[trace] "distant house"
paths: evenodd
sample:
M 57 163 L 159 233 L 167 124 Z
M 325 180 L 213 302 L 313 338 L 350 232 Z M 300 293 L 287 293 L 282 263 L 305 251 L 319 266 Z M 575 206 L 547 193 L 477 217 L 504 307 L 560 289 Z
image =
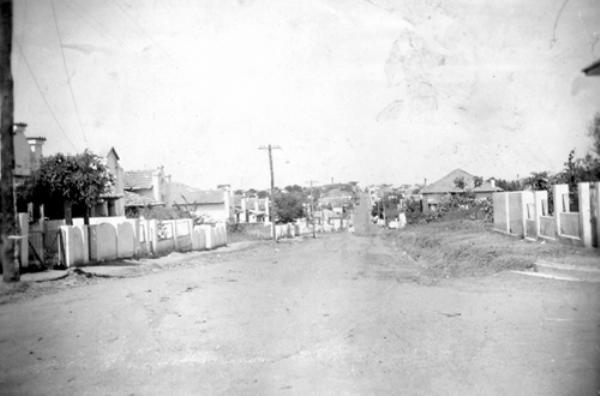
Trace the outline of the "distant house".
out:
M 484 198 L 491 197 L 493 192 L 502 191 L 502 189 L 495 186 L 495 180 L 484 181 L 480 186 L 475 187 L 475 176 L 461 169 L 455 169 L 444 177 L 422 188 L 421 192 L 422 198 L 422 204 L 423 212 L 435 210 L 442 199 L 450 196 L 467 192 L 471 192 L 475 194 L 475 198 Z M 464 183 L 464 188 L 459 188 L 454 181 L 458 179 L 462 179 Z
M 220 189 L 210 190 L 202 190 L 191 187 L 182 183 L 177 183 L 173 182 L 170 187 L 170 194 L 167 200 L 167 205 L 178 207 L 186 210 L 199 217 L 204 218 L 207 222 L 220 221 L 226 222 L 232 220 L 233 214 L 230 192 L 228 186 L 222 185 Z
M 115 180 L 109 191 L 101 196 L 102 200 L 92 211 L 93 216 L 125 216 L 124 179 L 124 171 L 119 162 L 120 158 L 114 147 L 110 147 L 107 151 L 104 160 L 106 167 Z
M 26 123 L 15 123 L 13 130 L 14 160 L 15 160 L 14 175 L 17 183 L 31 175 L 31 173 L 39 168 L 42 155 L 42 147 L 47 138 L 41 137 L 28 137 L 25 135 Z
M 319 201 L 319 205 L 324 208 L 332 207 L 330 208 L 337 213 L 342 213 L 345 208 L 349 207 L 352 203 L 353 197 L 353 193 L 337 188 L 333 188 L 320 196 Z
M 142 206 L 155 206 L 166 205 L 169 197 L 170 184 L 170 176 L 165 175 L 163 166 L 153 170 L 146 170 L 124 171 L 124 191 L 126 191 L 125 197 L 125 208 L 134 208 Z

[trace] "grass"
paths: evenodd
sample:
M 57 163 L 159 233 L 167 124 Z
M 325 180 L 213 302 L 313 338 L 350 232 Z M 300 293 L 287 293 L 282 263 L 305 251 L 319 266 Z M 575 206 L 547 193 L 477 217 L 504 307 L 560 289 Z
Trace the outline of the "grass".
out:
M 533 267 L 538 258 L 572 264 L 580 262 L 600 262 L 600 254 L 597 249 L 586 249 L 555 243 L 531 242 L 493 232 L 491 224 L 476 220 L 447 220 L 427 224 L 411 225 L 400 231 L 387 231 L 383 236 L 395 242 L 423 267 L 423 275 L 434 278 L 444 278 L 486 275 L 507 270 L 525 270 Z

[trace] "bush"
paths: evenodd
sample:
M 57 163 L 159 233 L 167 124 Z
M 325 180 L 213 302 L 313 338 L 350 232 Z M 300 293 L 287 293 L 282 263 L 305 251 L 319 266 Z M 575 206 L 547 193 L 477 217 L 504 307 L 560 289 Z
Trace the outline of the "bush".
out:
M 407 202 L 406 216 L 408 223 L 413 224 L 435 222 L 435 221 L 459 219 L 482 220 L 486 222 L 493 222 L 493 203 L 491 198 L 483 198 L 477 199 L 472 196 L 466 195 L 454 195 L 446 199 L 443 199 L 438 205 L 435 211 L 427 213 L 422 213 L 420 201 L 413 200 Z

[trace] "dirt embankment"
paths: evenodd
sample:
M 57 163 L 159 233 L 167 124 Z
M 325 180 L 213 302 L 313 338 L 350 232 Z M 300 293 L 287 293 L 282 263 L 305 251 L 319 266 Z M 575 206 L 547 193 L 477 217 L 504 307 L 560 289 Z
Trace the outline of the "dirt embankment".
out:
M 422 266 L 424 275 L 434 278 L 445 278 L 484 275 L 507 270 L 522 270 L 531 268 L 538 259 L 546 259 L 570 264 L 600 262 L 600 253 L 594 250 L 574 247 L 555 243 L 531 242 L 497 233 L 491 230 L 491 224 L 479 221 L 463 220 L 454 220 L 410 226 L 405 229 L 397 231 L 388 230 L 382 233 L 383 237 L 397 244 Z

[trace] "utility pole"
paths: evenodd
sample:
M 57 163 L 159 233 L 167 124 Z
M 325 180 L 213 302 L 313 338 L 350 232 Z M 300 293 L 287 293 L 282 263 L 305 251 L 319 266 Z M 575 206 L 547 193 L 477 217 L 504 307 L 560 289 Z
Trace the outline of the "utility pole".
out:
M 272 225 L 273 229 L 273 238 L 276 243 L 277 239 L 275 228 L 275 220 L 276 216 L 275 213 L 276 207 L 274 193 L 274 174 L 272 154 L 272 150 L 281 149 L 281 146 L 273 146 L 270 144 L 267 146 L 260 146 L 258 150 L 268 150 L 268 154 L 270 170 L 270 192 L 271 198 L 269 202 L 270 204 L 270 208 L 269 212 Z
M 2 263 L 3 281 L 8 282 L 19 281 L 19 274 L 18 257 L 15 257 L 16 231 L 16 221 L 14 201 L 13 179 L 14 165 L 15 167 L 13 134 L 14 122 L 14 107 L 13 84 L 11 68 L 12 33 L 12 0 L 0 0 L 0 127 L 0 212 L 0 259 Z
M 310 185 L 310 191 L 311 197 L 310 206 L 311 210 L 312 230 L 313 238 L 316 239 L 315 223 L 314 206 L 314 194 L 313 183 L 317 181 L 313 180 L 309 180 L 308 182 Z

